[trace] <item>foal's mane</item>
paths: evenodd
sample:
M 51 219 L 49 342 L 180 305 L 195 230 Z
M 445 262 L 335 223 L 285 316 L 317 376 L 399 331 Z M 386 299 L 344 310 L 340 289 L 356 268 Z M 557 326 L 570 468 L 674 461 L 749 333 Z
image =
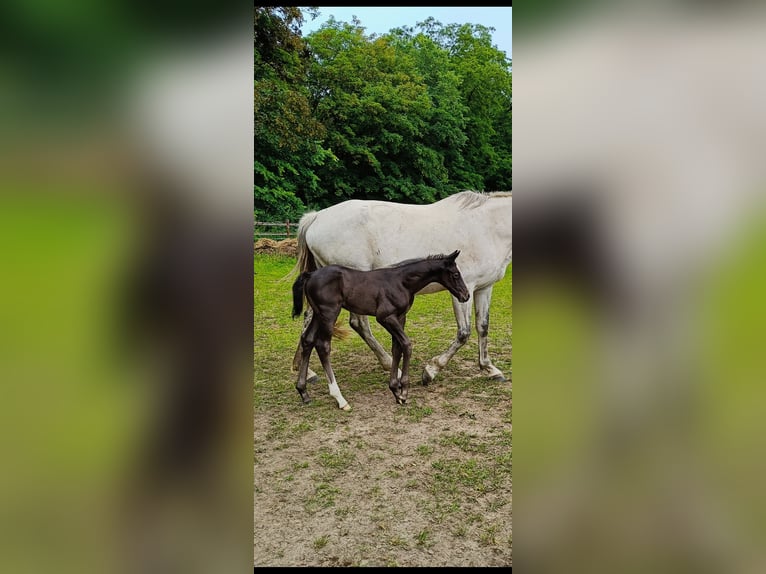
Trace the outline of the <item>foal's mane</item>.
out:
M 459 192 L 445 198 L 450 201 L 456 201 L 460 210 L 471 209 L 484 205 L 489 200 L 493 198 L 506 197 L 512 197 L 512 192 L 479 192 L 468 190 Z
M 445 254 L 433 254 L 426 257 L 408 259 L 388 266 L 388 268 L 399 268 L 410 264 L 417 263 L 428 260 L 441 260 L 445 259 L 449 256 Z

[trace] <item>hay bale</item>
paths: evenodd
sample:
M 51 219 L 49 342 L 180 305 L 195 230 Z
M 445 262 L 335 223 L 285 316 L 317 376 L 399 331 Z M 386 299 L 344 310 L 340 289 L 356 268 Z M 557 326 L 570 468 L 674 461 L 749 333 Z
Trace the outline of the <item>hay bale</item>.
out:
M 267 238 L 261 238 L 256 241 L 254 245 L 254 249 L 256 253 L 268 254 L 272 254 L 276 253 L 277 242 L 271 239 Z
M 289 238 L 281 241 L 276 241 L 269 238 L 261 238 L 256 241 L 254 245 L 254 249 L 256 253 L 265 254 L 275 254 L 293 256 L 293 257 L 297 256 L 297 239 L 293 238 Z
M 278 242 L 277 249 L 280 254 L 295 257 L 297 256 L 297 239 L 293 238 L 289 238 L 282 241 Z

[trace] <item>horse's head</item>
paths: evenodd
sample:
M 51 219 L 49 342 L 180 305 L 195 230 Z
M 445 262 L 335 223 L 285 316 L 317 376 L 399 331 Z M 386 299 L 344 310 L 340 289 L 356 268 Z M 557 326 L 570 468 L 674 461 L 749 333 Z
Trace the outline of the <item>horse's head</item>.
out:
M 461 302 L 468 302 L 470 295 L 468 289 L 456 264 L 456 258 L 460 253 L 459 249 L 449 255 L 444 257 L 443 262 L 443 266 L 441 270 L 441 284 L 455 297 Z

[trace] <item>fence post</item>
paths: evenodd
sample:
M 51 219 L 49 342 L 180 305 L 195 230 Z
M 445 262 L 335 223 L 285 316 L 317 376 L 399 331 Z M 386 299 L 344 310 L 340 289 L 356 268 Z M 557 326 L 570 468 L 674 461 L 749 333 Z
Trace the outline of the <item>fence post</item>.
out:
M 286 220 L 286 226 L 287 236 L 285 237 L 289 238 L 291 236 L 290 227 L 290 221 L 288 220 Z

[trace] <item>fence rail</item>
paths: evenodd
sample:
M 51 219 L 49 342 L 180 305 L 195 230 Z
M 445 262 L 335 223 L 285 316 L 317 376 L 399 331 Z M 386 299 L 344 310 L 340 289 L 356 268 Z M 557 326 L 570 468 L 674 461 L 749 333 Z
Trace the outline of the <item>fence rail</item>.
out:
M 289 238 L 295 236 L 297 229 L 297 222 L 292 222 L 288 221 L 282 222 L 260 222 L 256 221 L 254 224 L 254 239 L 261 238 Z M 266 231 L 258 228 L 264 228 L 271 229 L 271 228 L 282 229 L 277 231 Z

